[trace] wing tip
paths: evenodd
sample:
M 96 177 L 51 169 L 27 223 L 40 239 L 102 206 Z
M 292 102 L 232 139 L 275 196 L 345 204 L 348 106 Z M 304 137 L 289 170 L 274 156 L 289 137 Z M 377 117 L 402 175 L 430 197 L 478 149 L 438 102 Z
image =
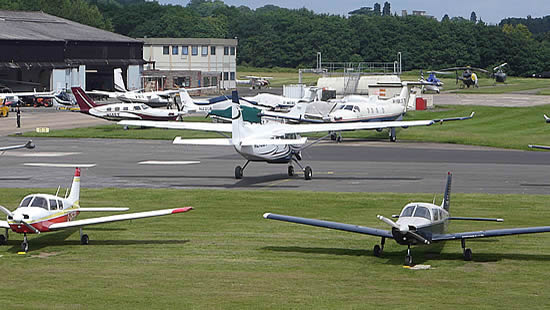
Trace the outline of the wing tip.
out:
M 272 213 L 264 213 L 263 216 L 265 219 L 268 219 L 271 214 Z
M 181 213 L 186 212 L 193 210 L 193 207 L 186 207 L 182 208 L 177 208 L 172 210 L 171 214 Z

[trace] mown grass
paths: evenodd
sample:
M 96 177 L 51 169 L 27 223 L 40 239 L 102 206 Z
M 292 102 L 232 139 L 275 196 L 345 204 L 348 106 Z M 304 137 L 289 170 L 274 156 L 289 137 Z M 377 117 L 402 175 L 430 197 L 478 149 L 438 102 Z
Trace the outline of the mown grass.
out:
M 248 191 L 144 189 L 83 189 L 81 199 L 82 207 L 130 206 L 132 212 L 191 205 L 195 210 L 185 214 L 84 228 L 91 240 L 88 246 L 79 245 L 78 231 L 52 232 L 30 237 L 31 251 L 26 255 L 16 255 L 23 236 L 12 234 L 8 246 L 0 246 L 0 259 L 5 281 L 1 294 L 10 309 L 37 308 L 73 309 L 78 308 L 186 309 L 195 308 L 215 309 L 364 308 L 502 308 L 548 308 L 550 304 L 546 290 L 550 277 L 550 234 L 525 235 L 470 241 L 466 245 L 474 250 L 473 262 L 462 261 L 460 242 L 449 242 L 439 247 L 414 247 L 413 254 L 416 263 L 433 265 L 431 270 L 413 271 L 402 268 L 406 248 L 388 240 L 383 258 L 372 256 L 372 248 L 380 239 L 373 237 L 263 219 L 262 214 L 267 211 L 298 216 L 318 218 L 386 229 L 386 225 L 376 219 L 377 214 L 390 215 L 397 212 L 409 201 L 432 201 L 432 194 L 336 193 Z M 505 223 L 453 222 L 451 231 L 469 231 L 482 229 L 549 225 L 550 218 L 547 196 L 466 194 L 453 194 L 451 211 L 458 216 L 504 217 Z M 25 194 L 38 191 L 34 189 L 0 189 L 3 204 L 12 209 Z
M 547 133 L 550 129 L 545 123 L 542 114 L 550 112 L 550 106 L 546 105 L 542 106 L 515 108 L 474 106 L 438 106 L 434 110 L 420 111 L 409 111 L 404 120 L 435 119 L 468 115 L 473 111 L 477 112 L 472 120 L 447 122 L 442 125 L 437 124 L 427 127 L 414 127 L 406 129 L 397 128 L 397 134 L 398 140 L 406 140 L 460 144 L 517 149 L 527 149 L 527 144 L 537 144 L 550 145 L 550 137 Z M 133 128 L 124 131 L 122 126 L 114 124 L 110 125 L 63 130 L 53 130 L 47 134 L 32 132 L 23 133 L 28 137 L 44 137 L 95 138 L 162 139 L 170 140 L 177 136 L 181 136 L 185 138 L 200 138 L 221 137 L 217 133 L 212 133 L 182 130 L 148 129 Z M 379 133 L 375 131 L 356 131 L 343 133 L 343 138 L 372 139 L 386 140 L 389 134 L 385 130 Z M 194 121 L 205 121 L 204 118 L 199 117 L 190 119 Z M 311 137 L 320 137 L 318 134 Z

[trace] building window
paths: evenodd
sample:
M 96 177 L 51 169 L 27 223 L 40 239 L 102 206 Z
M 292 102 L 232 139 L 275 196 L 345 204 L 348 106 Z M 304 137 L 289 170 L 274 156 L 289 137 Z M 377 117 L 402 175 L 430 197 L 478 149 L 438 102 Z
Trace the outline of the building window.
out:
M 192 46 L 192 54 L 193 56 L 197 56 L 198 54 L 198 46 Z
M 223 79 L 225 80 L 229 80 L 229 73 L 228 72 L 224 72 L 223 75 Z
M 188 55 L 188 46 L 182 46 L 182 55 Z
M 212 55 L 216 55 L 216 48 L 215 46 L 211 46 L 210 49 L 211 50 L 210 53 Z
M 204 77 L 203 80 L 203 87 L 207 87 L 210 86 L 210 81 L 209 77 Z
M 215 76 L 211 78 L 211 86 L 217 86 L 217 77 Z
M 163 55 L 168 55 L 169 53 L 169 46 L 163 46 Z
M 231 72 L 230 75 L 230 80 L 233 80 L 231 81 L 235 80 L 235 72 Z
M 181 87 L 190 87 L 190 77 L 186 76 L 184 77 L 175 77 L 174 80 L 174 84 Z
M 229 55 L 229 47 L 225 46 L 224 49 L 224 55 Z
M 172 46 L 172 55 L 178 55 L 179 53 L 179 46 Z
M 230 53 L 231 55 L 235 55 L 235 51 L 236 51 L 235 47 L 231 47 L 231 52 Z
M 203 56 L 207 56 L 208 54 L 208 47 L 206 46 L 202 46 L 201 49 L 201 55 Z

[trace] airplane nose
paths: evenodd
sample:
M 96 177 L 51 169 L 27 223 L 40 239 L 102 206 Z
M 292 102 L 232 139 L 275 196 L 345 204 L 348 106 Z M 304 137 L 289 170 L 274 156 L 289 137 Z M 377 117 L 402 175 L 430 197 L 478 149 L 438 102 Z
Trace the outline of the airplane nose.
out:
M 400 225 L 399 229 L 401 233 L 405 234 L 406 233 L 409 231 L 409 226 L 405 224 L 401 224 L 403 225 Z
M 23 215 L 21 214 L 14 214 L 13 217 L 13 221 L 19 223 L 21 223 L 23 220 Z

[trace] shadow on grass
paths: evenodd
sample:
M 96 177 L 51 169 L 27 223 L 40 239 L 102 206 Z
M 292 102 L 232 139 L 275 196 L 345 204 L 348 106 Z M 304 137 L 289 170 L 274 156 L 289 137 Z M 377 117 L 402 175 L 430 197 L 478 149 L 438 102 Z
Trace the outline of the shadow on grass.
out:
M 463 257 L 462 250 L 459 242 L 456 253 L 440 253 L 445 245 L 439 243 L 424 247 L 411 247 L 411 254 L 413 257 L 414 264 L 423 264 L 429 261 L 463 261 Z M 370 256 L 374 257 L 373 250 L 367 250 L 350 249 L 332 248 L 306 247 L 295 247 L 267 247 L 261 248 L 261 250 L 291 253 L 318 254 L 358 256 Z M 550 261 L 550 255 L 545 255 L 515 254 L 505 253 L 501 254 L 497 253 L 474 253 L 472 261 L 477 263 L 494 262 L 502 260 L 527 261 Z M 393 251 L 389 252 L 385 250 L 379 259 L 385 259 L 387 263 L 395 265 L 403 265 L 406 254 L 406 246 L 403 251 Z
M 67 238 L 78 230 L 63 230 L 63 231 L 52 233 L 47 233 L 34 237 L 30 234 L 28 239 L 29 245 L 29 252 L 41 250 L 49 246 L 69 246 L 80 245 L 80 239 L 77 234 L 76 239 L 67 240 Z M 105 246 L 109 245 L 113 246 L 144 245 L 157 245 L 180 244 L 184 244 L 190 242 L 190 240 L 122 240 L 124 239 L 116 240 L 103 240 L 99 239 L 97 240 L 93 239 L 93 236 L 90 236 L 90 240 L 88 246 Z M 22 240 L 16 240 L 10 239 L 6 245 L 12 247 L 7 251 L 14 253 L 21 251 L 21 247 L 20 247 Z M 95 228 L 86 230 L 98 231 L 125 230 L 123 229 L 116 229 Z

